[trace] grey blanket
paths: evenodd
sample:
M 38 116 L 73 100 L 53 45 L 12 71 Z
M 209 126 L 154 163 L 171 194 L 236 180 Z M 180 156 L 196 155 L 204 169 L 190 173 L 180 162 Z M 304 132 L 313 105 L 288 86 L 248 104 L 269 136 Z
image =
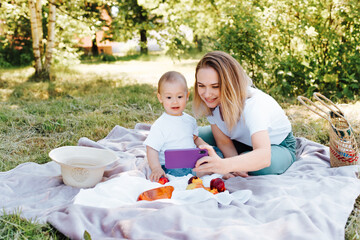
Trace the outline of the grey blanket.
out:
M 25 163 L 7 172 L 0 173 L 0 214 L 19 211 L 23 217 L 41 222 L 48 222 L 65 235 L 72 239 L 82 239 L 86 230 L 93 239 L 277 239 L 344 239 L 344 230 L 347 219 L 353 208 L 355 200 L 360 193 L 360 181 L 356 176 L 360 166 L 353 166 L 330 168 L 328 148 L 303 138 L 297 138 L 297 160 L 283 175 L 254 176 L 243 178 L 237 177 L 226 180 L 226 187 L 231 192 L 244 189 L 252 190 L 251 198 L 244 203 L 235 199 L 228 205 L 222 205 L 212 198 L 202 202 L 182 205 L 156 201 L 152 202 L 141 201 L 134 204 L 115 208 L 101 208 L 74 204 L 74 199 L 80 190 L 63 184 L 59 166 L 53 162 L 45 164 Z M 124 171 L 138 172 L 144 177 L 149 175 L 149 168 L 145 159 L 145 149 L 142 144 L 148 133 L 149 125 L 139 124 L 132 130 L 116 126 L 107 137 L 97 142 L 84 137 L 79 140 L 79 145 L 112 149 L 118 154 L 120 160 L 106 168 L 103 181 L 119 176 Z

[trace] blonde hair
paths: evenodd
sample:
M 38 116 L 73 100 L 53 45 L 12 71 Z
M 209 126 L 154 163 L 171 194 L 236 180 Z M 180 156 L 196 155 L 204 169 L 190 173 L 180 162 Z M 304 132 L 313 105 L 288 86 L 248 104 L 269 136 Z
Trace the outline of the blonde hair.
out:
M 186 92 L 188 91 L 187 82 L 184 76 L 180 73 L 176 71 L 169 71 L 163 74 L 158 82 L 158 86 L 157 90 L 159 94 L 161 93 L 161 89 L 164 84 L 166 83 L 170 83 L 179 82 L 184 84 L 184 88 Z
M 221 112 L 225 123 L 230 132 L 240 119 L 244 108 L 245 101 L 247 97 L 247 88 L 252 85 L 252 81 L 245 72 L 237 60 L 236 60 L 230 55 L 221 51 L 214 51 L 208 53 L 201 59 L 197 65 L 195 75 L 194 97 L 193 102 L 193 111 L 196 117 L 208 116 L 212 114 L 213 109 L 210 109 L 199 96 L 197 82 L 198 84 L 197 74 L 200 69 L 205 68 L 212 68 L 217 72 L 219 80 Z

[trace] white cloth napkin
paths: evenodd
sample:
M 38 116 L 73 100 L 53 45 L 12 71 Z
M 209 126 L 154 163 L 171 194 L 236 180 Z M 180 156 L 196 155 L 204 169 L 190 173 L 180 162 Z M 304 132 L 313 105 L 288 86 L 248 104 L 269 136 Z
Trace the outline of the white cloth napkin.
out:
M 130 172 L 125 172 L 116 177 L 100 183 L 93 188 L 87 189 L 81 189 L 79 193 L 75 196 L 74 204 L 103 208 L 114 208 L 137 203 L 138 196 L 144 191 L 163 186 L 173 186 L 174 190 L 171 199 L 160 199 L 155 201 L 167 202 L 177 204 L 185 204 L 202 202 L 212 198 L 224 205 L 228 205 L 235 199 L 243 203 L 248 201 L 252 194 L 251 190 L 241 190 L 231 193 L 227 191 L 216 194 L 213 194 L 202 188 L 190 190 L 186 190 L 188 183 L 188 179 L 192 176 L 191 174 L 181 177 L 175 177 L 171 175 L 167 175 L 170 181 L 164 185 L 154 182 L 148 180 L 142 176 L 137 176 Z M 209 187 L 211 180 L 222 175 L 214 174 L 202 177 L 204 187 Z

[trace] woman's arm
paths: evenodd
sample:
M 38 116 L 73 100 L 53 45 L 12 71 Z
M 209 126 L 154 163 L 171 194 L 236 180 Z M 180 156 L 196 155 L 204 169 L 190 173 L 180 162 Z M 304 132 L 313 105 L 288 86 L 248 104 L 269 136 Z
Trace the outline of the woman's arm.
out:
M 243 154 L 225 158 L 221 159 L 217 156 L 214 150 L 210 147 L 205 146 L 201 146 L 201 148 L 205 148 L 209 151 L 209 156 L 201 158 L 196 164 L 194 171 L 203 172 L 215 172 L 221 174 L 226 174 L 230 172 L 241 172 L 256 171 L 264 168 L 270 166 L 271 162 L 271 145 L 269 136 L 267 131 L 263 130 L 253 134 L 251 138 L 252 139 L 253 151 Z M 220 147 L 224 148 L 224 152 L 228 150 L 224 146 L 218 145 L 221 150 L 223 151 Z M 200 164 L 207 162 L 207 163 L 202 165 Z M 214 136 L 216 140 L 216 135 L 214 135 Z
M 227 136 L 218 128 L 216 124 L 212 124 L 211 127 L 212 132 L 215 139 L 216 144 L 223 154 L 225 158 L 236 156 L 238 155 L 237 151 L 231 139 Z
M 147 153 L 147 157 L 149 165 L 151 169 L 150 180 L 153 181 L 157 182 L 161 176 L 165 176 L 165 172 L 164 171 L 161 167 L 159 160 L 159 152 L 154 149 L 148 146 L 146 146 Z
M 217 145 L 223 154 L 225 158 L 233 157 L 238 155 L 238 153 L 234 145 L 232 140 L 221 131 L 216 125 L 212 125 L 212 131 L 214 135 L 215 140 L 217 144 Z M 232 172 L 224 175 L 223 178 L 226 179 L 237 176 L 245 177 L 249 177 L 247 171 L 242 171 L 240 172 Z
M 237 169 L 247 168 L 239 171 L 255 171 L 271 166 L 271 145 L 270 138 L 267 131 L 265 130 L 254 133 L 251 137 L 253 148 L 253 150 L 244 154 L 237 156 L 238 158 L 235 157 L 234 159 L 230 158 L 230 161 L 234 163 L 238 163 Z

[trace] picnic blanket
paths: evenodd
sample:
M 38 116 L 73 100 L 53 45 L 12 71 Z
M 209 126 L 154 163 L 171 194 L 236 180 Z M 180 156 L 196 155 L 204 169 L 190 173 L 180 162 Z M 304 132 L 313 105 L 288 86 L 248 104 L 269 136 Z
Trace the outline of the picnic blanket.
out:
M 212 197 L 195 201 L 146 201 L 134 202 L 130 200 L 117 202 L 122 187 L 116 186 L 119 192 L 114 191 L 114 186 L 123 184 L 122 178 L 136 178 L 144 183 L 150 172 L 145 156 L 145 148 L 142 144 L 149 132 L 149 125 L 139 123 L 133 130 L 117 126 L 103 139 L 96 142 L 84 137 L 79 140 L 77 145 L 111 149 L 117 153 L 119 160 L 107 167 L 102 182 L 91 189 L 77 189 L 63 184 L 58 164 L 51 162 L 44 164 L 24 163 L 9 171 L 0 173 L 0 214 L 18 212 L 25 218 L 44 223 L 49 223 L 65 235 L 72 239 L 82 239 L 86 230 L 93 239 L 277 239 L 344 239 L 344 230 L 347 219 L 353 208 L 355 200 L 360 195 L 360 181 L 356 176 L 359 171 L 359 166 L 351 166 L 330 168 L 328 147 L 302 138 L 297 138 L 297 161 L 282 175 L 251 176 L 246 178 L 236 177 L 225 181 L 228 201 L 222 202 Z M 93 199 L 86 199 L 86 195 L 100 198 L 98 206 Z M 240 193 L 229 200 L 229 196 L 235 192 Z M 109 198 L 101 198 L 106 193 Z

